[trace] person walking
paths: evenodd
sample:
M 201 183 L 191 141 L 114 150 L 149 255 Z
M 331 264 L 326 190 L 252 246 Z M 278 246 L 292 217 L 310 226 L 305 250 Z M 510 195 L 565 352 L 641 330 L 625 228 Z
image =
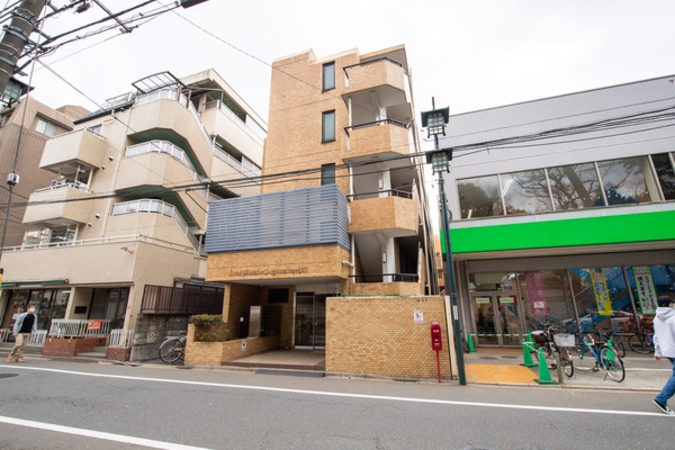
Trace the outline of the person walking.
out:
M 663 358 L 667 358 L 673 366 L 673 371 L 672 375 L 666 383 L 661 393 L 654 398 L 653 402 L 660 411 L 671 416 L 675 414 L 667 405 L 668 400 L 675 394 L 675 299 L 665 296 L 660 296 L 657 300 L 658 307 L 656 311 L 656 316 L 653 321 L 654 331 L 654 339 L 653 337 L 655 355 L 654 360 L 659 361 Z
M 23 357 L 23 353 L 30 335 L 36 333 L 37 327 L 37 317 L 35 313 L 35 306 L 29 304 L 27 311 L 19 315 L 13 327 L 13 335 L 15 338 L 15 345 L 12 349 L 7 359 L 8 364 L 13 361 L 20 363 L 24 362 Z

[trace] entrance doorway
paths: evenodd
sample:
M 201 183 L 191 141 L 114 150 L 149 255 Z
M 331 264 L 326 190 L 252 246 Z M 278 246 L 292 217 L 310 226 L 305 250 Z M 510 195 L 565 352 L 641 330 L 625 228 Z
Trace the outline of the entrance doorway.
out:
M 325 294 L 303 293 L 297 293 L 296 300 L 295 329 L 295 348 L 325 348 L 326 298 L 329 296 Z
M 484 346 L 519 346 L 523 335 L 524 325 L 522 307 L 517 293 L 499 291 L 497 292 L 484 292 L 476 293 L 471 296 L 471 308 L 475 326 L 477 343 Z

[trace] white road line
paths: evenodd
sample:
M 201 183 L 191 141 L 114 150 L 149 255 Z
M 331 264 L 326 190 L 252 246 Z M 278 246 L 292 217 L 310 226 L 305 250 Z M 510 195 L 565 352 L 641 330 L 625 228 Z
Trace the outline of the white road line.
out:
M 626 371 L 645 371 L 664 372 L 672 372 L 672 369 L 659 369 L 639 368 L 625 368 Z
M 158 383 L 177 384 L 199 386 L 285 393 L 293 394 L 380 400 L 389 401 L 415 403 L 481 407 L 526 410 L 596 414 L 643 416 L 653 416 L 674 418 L 675 416 L 669 416 L 659 413 L 640 411 L 612 410 L 578 408 L 504 404 L 417 398 L 356 394 L 325 391 L 317 391 L 259 386 L 237 385 L 233 384 L 152 378 L 120 375 L 91 373 L 55 369 L 20 366 L 11 366 L 12 369 L 30 370 L 84 376 L 98 378 L 106 378 L 153 382 Z M 0 367 L 7 368 L 11 367 L 5 364 Z
M 172 450 L 206 450 L 202 448 L 141 438 L 117 434 L 96 431 L 65 426 L 13 418 L 12 417 L 0 416 L 0 423 L 3 423 L 68 434 L 123 443 L 138 445 L 150 448 Z

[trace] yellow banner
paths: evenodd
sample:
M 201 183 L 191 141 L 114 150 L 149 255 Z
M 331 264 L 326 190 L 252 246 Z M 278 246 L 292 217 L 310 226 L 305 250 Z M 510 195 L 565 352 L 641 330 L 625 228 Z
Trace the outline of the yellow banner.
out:
M 604 269 L 600 268 L 601 269 L 589 269 L 589 273 L 591 274 L 598 314 L 602 316 L 613 316 L 611 299 L 605 276 Z

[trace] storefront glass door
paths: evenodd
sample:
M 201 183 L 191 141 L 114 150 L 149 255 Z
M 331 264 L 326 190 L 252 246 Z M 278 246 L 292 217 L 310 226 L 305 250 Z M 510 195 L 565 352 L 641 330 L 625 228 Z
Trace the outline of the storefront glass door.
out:
M 522 315 L 518 297 L 515 293 L 507 292 L 481 292 L 480 294 L 476 293 L 472 297 L 472 311 L 475 322 L 476 337 L 479 345 L 510 346 L 518 346 L 522 338 L 523 328 Z
M 327 295 L 316 295 L 313 293 L 298 293 L 296 299 L 295 347 L 313 348 L 325 348 L 325 323 L 326 317 L 325 308 Z

